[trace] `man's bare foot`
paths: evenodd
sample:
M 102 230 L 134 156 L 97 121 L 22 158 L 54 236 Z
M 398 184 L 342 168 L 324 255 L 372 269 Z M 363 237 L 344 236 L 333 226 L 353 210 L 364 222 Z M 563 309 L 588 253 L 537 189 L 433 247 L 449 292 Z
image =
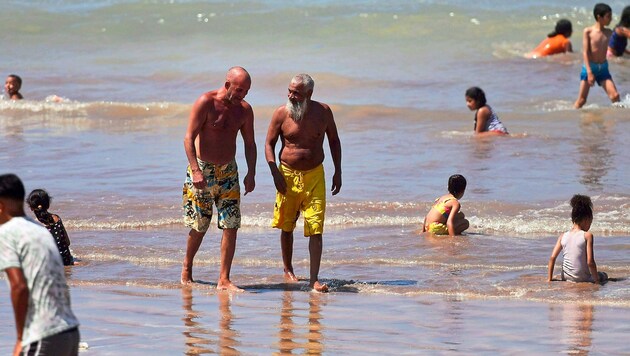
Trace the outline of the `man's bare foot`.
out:
M 285 281 L 292 282 L 298 282 L 298 278 L 294 275 L 293 271 L 284 270 L 284 277 Z
M 229 281 L 219 281 L 217 284 L 217 290 L 221 291 L 236 292 L 244 292 L 244 289 L 242 289 L 238 287 L 228 280 Z
M 180 282 L 184 285 L 190 284 L 194 282 L 192 278 L 192 268 L 182 267 L 181 278 Z
M 320 281 L 315 281 L 315 282 L 311 284 L 311 288 L 316 291 L 318 292 L 325 293 L 329 292 L 329 287 L 325 284 L 318 282 Z

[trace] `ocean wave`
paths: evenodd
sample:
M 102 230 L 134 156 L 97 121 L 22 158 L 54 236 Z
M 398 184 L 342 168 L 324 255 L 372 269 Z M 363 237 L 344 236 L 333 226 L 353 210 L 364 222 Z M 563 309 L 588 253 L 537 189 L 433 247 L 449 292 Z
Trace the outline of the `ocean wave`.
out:
M 501 203 L 487 203 L 476 205 L 467 201 L 464 211 L 471 224 L 468 231 L 477 234 L 499 234 L 534 239 L 551 234 L 555 235 L 570 228 L 570 206 L 564 202 L 544 208 L 530 208 L 526 206 L 517 206 Z M 326 226 L 334 229 L 353 228 L 369 228 L 378 227 L 385 228 L 402 227 L 408 229 L 420 229 L 425 214 L 431 203 L 365 202 L 332 203 L 327 207 Z M 158 218 L 148 218 L 136 217 L 132 219 L 111 217 L 98 219 L 91 217 L 87 219 L 76 218 L 63 220 L 69 230 L 128 230 L 157 229 L 167 227 L 181 227 L 183 222 L 178 208 L 165 209 L 165 214 L 175 214 Z M 594 196 L 593 199 L 598 206 L 594 214 L 594 220 L 591 231 L 598 235 L 630 235 L 630 204 L 627 197 L 602 197 Z M 263 208 L 257 206 L 244 208 L 241 224 L 241 228 L 270 228 L 273 212 L 268 208 Z M 128 206 L 129 211 L 142 211 L 144 209 Z M 301 229 L 304 219 L 298 219 L 297 228 Z M 251 208 L 256 212 L 248 212 Z
M 187 112 L 191 106 L 178 103 L 166 102 L 150 102 L 142 103 L 98 101 L 100 102 L 80 102 L 51 95 L 42 101 L 26 100 L 15 101 L 11 100 L 0 100 L 0 112 L 16 112 L 50 114 L 58 114 L 62 113 L 67 115 L 84 116 L 88 116 L 107 119 L 117 118 L 165 116 Z

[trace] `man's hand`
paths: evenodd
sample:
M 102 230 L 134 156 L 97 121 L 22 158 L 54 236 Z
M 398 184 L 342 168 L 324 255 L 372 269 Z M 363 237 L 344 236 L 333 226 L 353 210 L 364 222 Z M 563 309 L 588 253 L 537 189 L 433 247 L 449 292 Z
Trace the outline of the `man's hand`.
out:
M 244 195 L 248 195 L 247 194 L 255 189 L 255 182 L 254 175 L 252 175 L 248 173 L 245 177 L 243 183 L 244 183 L 245 191 Z
M 332 191 L 332 195 L 336 195 L 340 190 L 342 185 L 342 182 L 341 173 L 337 172 L 336 171 L 334 175 L 333 175 L 331 191 Z
M 193 170 L 192 173 L 192 178 L 193 186 L 198 189 L 202 189 L 206 188 L 207 184 L 207 182 L 201 170 Z
M 278 192 L 284 195 L 286 194 L 287 189 L 287 185 L 285 181 L 283 176 L 279 173 L 279 170 L 277 174 L 273 174 L 274 183 L 276 188 Z

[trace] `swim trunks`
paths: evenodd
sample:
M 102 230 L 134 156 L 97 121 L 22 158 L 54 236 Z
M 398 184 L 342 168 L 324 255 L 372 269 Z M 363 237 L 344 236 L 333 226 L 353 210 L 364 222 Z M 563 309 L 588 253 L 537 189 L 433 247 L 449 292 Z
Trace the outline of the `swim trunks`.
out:
M 183 188 L 184 225 L 200 232 L 206 232 L 211 224 L 213 202 L 217 207 L 217 225 L 219 229 L 235 229 L 240 227 L 241 218 L 240 205 L 240 188 L 238 174 L 238 168 L 235 160 L 223 165 L 218 165 L 198 160 L 199 167 L 207 182 L 207 186 L 202 189 L 195 188 L 192 182 L 192 173 L 189 165 L 187 169 L 186 179 Z
M 595 80 L 600 87 L 603 81 L 608 80 L 612 80 L 612 77 L 609 72 L 608 67 L 608 62 L 604 61 L 603 63 L 598 63 L 590 62 L 590 66 L 593 74 L 595 76 Z M 586 68 L 583 64 L 582 69 L 580 76 L 581 81 L 586 81 L 588 77 L 587 78 L 587 73 Z
M 426 229 L 429 232 L 438 235 L 447 235 L 449 234 L 447 226 L 445 224 L 437 222 L 431 222 Z
M 277 191 L 272 227 L 282 229 L 282 231 L 289 232 L 294 230 L 301 210 L 304 216 L 304 236 L 308 237 L 314 235 L 323 234 L 326 197 L 325 177 L 323 165 L 320 165 L 312 170 L 302 171 L 292 169 L 280 163 L 279 169 L 286 183 L 287 187 L 286 194 L 282 194 Z

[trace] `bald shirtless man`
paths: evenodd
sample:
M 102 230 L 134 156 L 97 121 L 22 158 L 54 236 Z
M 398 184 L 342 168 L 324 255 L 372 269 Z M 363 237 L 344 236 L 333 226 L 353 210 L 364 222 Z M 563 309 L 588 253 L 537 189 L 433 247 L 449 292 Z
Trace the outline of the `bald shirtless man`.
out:
M 254 136 L 254 117 L 252 107 L 244 99 L 251 85 L 250 74 L 243 67 L 233 67 L 227 73 L 224 85 L 219 89 L 202 94 L 193 105 L 184 141 L 184 145 L 189 164 L 183 191 L 184 221 L 186 226 L 191 228 L 187 240 L 187 249 L 182 268 L 181 283 L 185 284 L 193 282 L 192 272 L 193 260 L 210 225 L 212 214 L 212 205 L 216 203 L 218 219 L 218 228 L 222 230 L 220 275 L 217 285 L 218 290 L 242 291 L 231 282 L 229 276 L 236 245 L 237 230 L 240 226 L 240 190 L 236 160 L 236 138 L 239 130 L 243 139 L 248 172 L 244 179 L 245 195 L 255 189 L 256 146 Z
M 322 252 L 322 239 L 326 196 L 325 179 L 323 167 L 324 153 L 323 146 L 324 136 L 327 136 L 335 170 L 332 181 L 331 194 L 335 195 L 340 191 L 342 183 L 341 174 L 341 146 L 332 111 L 328 105 L 311 100 L 314 86 L 314 80 L 307 74 L 299 74 L 292 79 L 288 88 L 288 102 L 274 111 L 266 138 L 265 153 L 274 181 L 277 192 L 272 226 L 281 229 L 281 245 L 285 279 L 292 282 L 297 281 L 292 265 L 293 243 L 293 232 L 301 210 L 304 216 L 304 236 L 309 237 L 310 269 L 310 287 L 316 291 L 328 292 L 328 285 L 319 282 L 318 277 Z M 279 154 L 280 164 L 276 165 L 275 148 L 279 136 L 282 144 Z

